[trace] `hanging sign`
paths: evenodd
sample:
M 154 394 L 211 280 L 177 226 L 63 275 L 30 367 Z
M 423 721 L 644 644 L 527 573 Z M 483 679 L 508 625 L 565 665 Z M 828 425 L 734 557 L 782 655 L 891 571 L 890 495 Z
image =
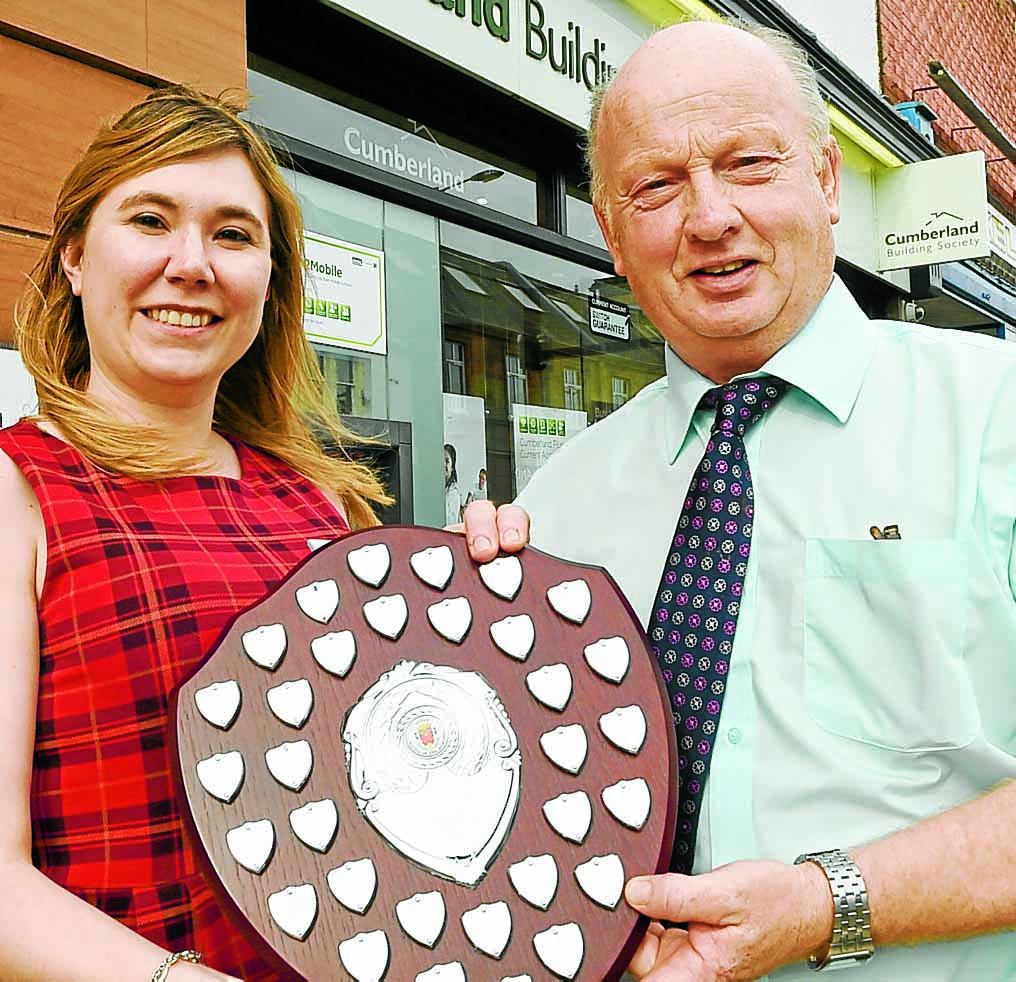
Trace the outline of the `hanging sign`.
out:
M 387 353 L 385 298 L 384 252 L 312 232 L 304 234 L 305 262 L 304 330 L 310 340 L 329 345 L 383 354 Z
M 630 341 L 631 333 L 631 323 L 630 310 L 627 305 L 613 301 L 603 299 L 594 295 L 589 295 L 589 325 L 592 333 L 625 341 Z
M 878 270 L 883 271 L 982 257 L 989 255 L 987 196 L 984 155 L 980 150 L 888 169 L 876 175 L 876 227 L 878 239 Z

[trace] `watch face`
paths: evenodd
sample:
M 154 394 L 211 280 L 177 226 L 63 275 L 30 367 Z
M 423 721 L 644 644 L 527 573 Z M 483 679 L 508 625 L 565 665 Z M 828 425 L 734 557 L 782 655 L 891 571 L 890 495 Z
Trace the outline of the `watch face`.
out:
M 659 671 L 642 629 L 611 579 L 601 570 L 564 562 L 532 549 L 482 565 L 470 560 L 463 536 L 422 528 L 378 528 L 359 532 L 317 550 L 260 603 L 238 615 L 211 654 L 174 694 L 176 762 L 188 819 L 204 853 L 213 888 L 283 977 L 381 982 L 539 981 L 603 982 L 620 978 L 645 930 L 646 922 L 622 900 L 629 876 L 665 870 L 671 854 L 677 805 L 675 733 Z

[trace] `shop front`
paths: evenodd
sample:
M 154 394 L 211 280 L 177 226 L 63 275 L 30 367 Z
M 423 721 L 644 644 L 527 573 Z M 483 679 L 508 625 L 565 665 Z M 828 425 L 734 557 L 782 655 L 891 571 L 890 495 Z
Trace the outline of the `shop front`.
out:
M 619 407 L 664 371 L 663 341 L 633 301 L 625 281 L 615 276 L 586 193 L 580 141 L 591 89 L 651 32 L 652 25 L 615 0 L 488 0 L 484 2 L 401 0 L 383 5 L 337 0 L 331 3 L 298 3 L 287 22 L 248 11 L 250 115 L 289 157 L 286 173 L 303 206 L 308 263 L 305 325 L 341 411 L 355 431 L 381 440 L 371 451 L 389 473 L 400 477 L 400 501 L 387 519 L 439 525 L 458 520 L 465 503 L 479 497 L 509 502 L 558 445 Z
M 510 501 L 559 445 L 614 411 L 664 372 L 664 343 L 613 269 L 590 205 L 580 146 L 592 87 L 611 74 L 652 30 L 661 5 L 620 0 L 294 0 L 284 19 L 261 5 L 248 5 L 250 115 L 290 159 L 287 175 L 303 203 L 308 249 L 308 331 L 341 410 L 357 432 L 380 438 L 380 461 L 399 486 L 399 502 L 386 519 L 437 525 L 455 521 L 469 500 Z M 860 125 L 840 109 L 832 109 L 833 129 L 844 151 L 842 220 L 837 227 L 838 271 L 869 316 L 894 316 L 911 293 L 909 269 L 883 269 L 878 260 L 877 183 L 905 161 L 888 145 L 910 130 L 867 89 L 858 97 L 876 115 Z M 694 0 L 668 0 L 669 19 L 706 9 Z M 825 68 L 822 85 L 855 83 Z

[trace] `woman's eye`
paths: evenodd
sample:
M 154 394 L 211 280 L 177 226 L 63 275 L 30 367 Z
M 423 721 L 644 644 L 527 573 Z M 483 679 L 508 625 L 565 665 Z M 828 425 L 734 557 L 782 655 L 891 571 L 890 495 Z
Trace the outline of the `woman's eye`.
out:
M 135 216 L 131 219 L 132 223 L 143 228 L 150 229 L 154 229 L 163 228 L 165 224 L 162 218 L 156 214 L 148 213 L 144 213 Z
M 252 241 L 250 235 L 242 229 L 238 228 L 227 228 L 222 230 L 218 233 L 217 237 L 232 242 L 248 242 Z

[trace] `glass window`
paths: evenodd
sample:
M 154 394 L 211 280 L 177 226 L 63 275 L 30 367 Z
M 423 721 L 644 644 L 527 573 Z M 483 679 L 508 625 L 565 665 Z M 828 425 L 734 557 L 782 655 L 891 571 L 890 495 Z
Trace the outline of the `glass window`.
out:
M 627 379 L 618 377 L 612 377 L 612 397 L 613 409 L 617 409 L 624 405 L 628 400 L 629 396 L 629 384 Z
M 347 352 L 317 346 L 318 360 L 329 389 L 335 393 L 336 406 L 340 414 L 361 417 L 369 417 L 373 415 L 370 391 L 371 363 L 368 358 L 357 357 Z
M 528 404 L 528 379 L 522 368 L 521 360 L 518 355 L 510 354 L 506 356 L 506 371 L 508 387 L 508 398 L 511 405 Z
M 583 409 L 582 388 L 579 371 L 574 368 L 565 367 L 563 371 L 564 399 L 566 409 L 579 410 Z
M 625 280 L 443 221 L 440 225 L 443 342 L 464 346 L 462 390 L 446 371 L 446 443 L 454 445 L 459 456 L 470 459 L 469 474 L 483 470 L 483 493 L 498 504 L 512 499 L 554 450 L 582 429 L 604 417 L 664 372 L 664 343 L 634 302 Z M 629 306 L 632 324 L 630 341 L 593 333 L 590 328 L 589 299 L 593 295 Z
M 587 189 L 568 182 L 566 189 L 566 211 L 567 235 L 602 249 L 605 248 L 605 243 L 594 213 L 590 196 Z
M 453 394 L 465 394 L 465 347 L 463 343 L 454 341 L 443 341 L 444 361 L 444 391 Z
M 248 70 L 248 86 L 251 98 L 247 116 L 255 122 L 381 170 L 532 223 L 537 223 L 537 189 L 536 172 L 461 142 L 426 125 L 426 120 L 412 120 L 363 102 L 314 80 L 254 57 L 258 70 Z

